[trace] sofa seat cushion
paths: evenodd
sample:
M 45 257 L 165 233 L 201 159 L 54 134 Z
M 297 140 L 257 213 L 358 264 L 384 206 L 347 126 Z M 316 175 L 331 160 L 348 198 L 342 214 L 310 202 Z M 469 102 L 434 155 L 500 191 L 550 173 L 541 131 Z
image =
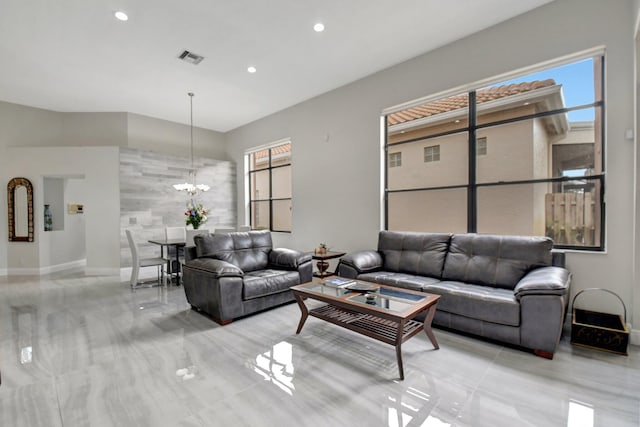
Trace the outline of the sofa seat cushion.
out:
M 459 315 L 488 322 L 512 326 L 520 326 L 520 304 L 516 299 L 513 291 L 509 290 L 454 281 L 442 281 L 425 286 L 424 291 L 430 293 L 441 295 L 436 309 Z
M 377 272 L 367 273 L 359 275 L 356 279 L 387 285 L 399 287 L 412 290 L 423 291 L 425 287 L 440 281 L 439 279 L 424 276 L 420 276 L 403 273 L 384 271 L 379 271 Z
M 299 275 L 298 271 L 288 271 L 282 270 L 264 269 L 245 273 L 243 284 L 243 299 L 248 300 L 278 293 L 288 291 L 290 287 L 299 284 Z

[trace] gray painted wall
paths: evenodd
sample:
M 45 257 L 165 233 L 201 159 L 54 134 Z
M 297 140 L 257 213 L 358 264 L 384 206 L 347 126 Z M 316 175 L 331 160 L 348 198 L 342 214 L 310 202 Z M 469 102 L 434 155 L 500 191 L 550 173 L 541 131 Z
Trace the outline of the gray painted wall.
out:
M 638 325 L 640 317 L 640 283 L 640 151 L 638 148 L 638 137 L 640 118 L 640 0 L 633 0 L 633 13 L 630 15 L 635 18 L 635 24 L 633 33 L 635 46 L 634 51 L 634 89 L 635 122 L 634 143 L 635 153 L 634 157 L 635 161 L 635 166 L 634 170 L 635 174 L 634 182 L 635 186 L 634 197 L 634 226 L 633 269 L 633 287 L 632 318 L 636 320 L 636 330 L 640 329 Z M 634 342 L 637 337 L 637 333 Z
M 68 232 L 37 234 L 35 243 L 12 243 L 7 241 L 7 226 L 0 227 L 0 276 L 10 271 L 34 274 L 71 261 L 87 257 L 87 272 L 94 274 L 114 273 L 119 268 L 121 244 L 120 240 L 119 187 L 119 147 L 141 148 L 174 157 L 182 166 L 178 169 L 182 174 L 189 151 L 189 126 L 127 113 L 61 113 L 4 102 L 0 102 L 0 179 L 6 184 L 12 177 L 21 176 L 29 178 L 34 185 L 36 229 L 42 228 L 43 176 L 77 177 L 89 171 L 83 182 L 88 188 L 99 189 L 109 198 L 112 190 L 116 192 L 110 208 L 92 210 L 92 203 L 86 202 L 95 198 L 93 191 L 84 198 L 86 211 L 81 221 L 76 216 L 75 223 L 86 222 L 86 235 L 79 236 L 87 242 L 86 247 L 78 240 L 66 241 Z M 223 135 L 218 132 L 196 128 L 194 134 L 194 154 L 201 158 L 226 158 Z M 235 212 L 235 182 L 231 180 L 232 196 L 222 193 L 233 206 L 218 214 L 220 221 L 235 224 L 235 217 L 228 219 L 229 212 Z M 103 153 L 105 157 L 93 157 L 92 152 L 70 149 L 70 147 L 112 147 Z M 7 224 L 7 208 L 0 210 L 0 223 Z M 1 191 L 0 204 L 7 206 L 6 191 Z M 102 234 L 113 219 L 116 225 L 109 233 Z M 61 252 L 60 239 L 65 240 L 68 248 Z M 107 218 L 112 206 L 115 210 L 114 218 Z M 91 230 L 95 220 L 104 225 Z M 212 199 L 212 205 L 223 205 L 216 199 Z M 201 174 L 207 174 L 208 163 Z M 95 239 L 98 234 L 102 239 Z
M 213 131 L 209 135 L 210 145 L 202 147 L 196 142 L 198 156 L 230 160 L 241 166 L 245 149 L 291 136 L 293 147 L 293 230 L 292 234 L 274 233 L 275 245 L 311 249 L 322 241 L 334 248 L 348 251 L 374 247 L 381 222 L 381 201 L 380 112 L 387 107 L 601 45 L 606 47 L 607 248 L 605 253 L 569 253 L 568 265 L 574 274 L 574 291 L 588 287 L 607 287 L 622 295 L 635 322 L 640 323 L 640 299 L 637 281 L 640 266 L 637 225 L 640 219 L 637 209 L 637 164 L 640 160 L 633 141 L 624 138 L 625 130 L 634 128 L 634 37 L 640 2 L 636 0 L 608 2 L 597 0 L 557 0 L 549 4 L 461 40 L 222 135 Z M 122 146 L 119 112 L 93 126 L 85 125 L 92 117 L 55 112 L 0 102 L 0 177 L 10 165 L 30 165 L 32 160 L 7 150 L 11 146 L 57 146 L 74 144 L 91 145 L 103 141 L 112 146 Z M 127 113 L 127 143 L 130 147 L 180 155 L 179 126 Z M 237 168 L 237 211 L 241 222 L 246 217 L 243 168 Z M 0 227 L 0 274 L 6 270 L 8 256 L 6 227 Z M 604 300 L 599 307 L 612 311 L 618 308 Z M 6 209 L 0 209 L 0 222 L 6 223 Z M 2 205 L 6 206 L 6 192 L 0 192 Z M 20 176 L 25 168 L 17 167 L 14 172 Z M 12 177 L 4 173 L 4 183 Z
M 111 113 L 109 112 L 102 112 L 100 113 L 61 113 L 63 129 L 62 140 L 62 145 L 69 146 L 127 146 L 127 114 L 120 112 Z
M 602 45 L 606 46 L 606 102 L 607 194 L 606 253 L 568 253 L 568 266 L 574 275 L 573 292 L 587 287 L 606 287 L 621 295 L 628 307 L 632 306 L 634 292 L 638 292 L 632 277 L 634 174 L 634 143 L 624 138 L 624 130 L 633 128 L 633 33 L 635 14 L 630 1 L 607 2 L 596 0 L 557 0 L 549 4 L 466 38 L 227 133 L 227 146 L 231 157 L 239 164 L 246 148 L 291 136 L 293 161 L 293 233 L 274 236 L 277 243 L 301 249 L 310 249 L 320 242 L 326 242 L 332 248 L 349 251 L 375 247 L 381 224 L 381 161 L 380 114 L 383 109 L 417 98 L 433 94 Z M 238 183 L 239 217 L 245 216 L 244 189 L 239 169 Z M 598 307 L 608 311 L 620 310 L 614 301 L 602 301 Z M 631 311 L 640 324 L 640 307 Z
M 15 176 L 24 176 L 32 182 L 34 189 L 34 242 L 2 242 L 7 248 L 6 268 L 10 274 L 36 274 L 50 271 L 59 256 L 51 254 L 59 250 L 67 263 L 67 255 L 72 251 L 56 245 L 57 238 L 65 240 L 69 246 L 73 245 L 74 238 L 65 239 L 65 235 L 73 232 L 73 228 L 55 232 L 45 232 L 43 224 L 44 184 L 44 176 L 83 176 L 86 187 L 93 190 L 84 193 L 85 217 L 86 267 L 85 271 L 89 274 L 113 274 L 119 272 L 119 185 L 108 185 L 118 182 L 118 147 L 14 147 L 5 149 L 9 158 L 16 159 L 12 162 L 6 162 L 0 174 L 4 182 Z M 3 221 L 6 225 L 6 209 L 2 209 L 4 216 Z
M 136 114 L 128 113 L 128 147 L 144 150 L 156 151 L 177 156 L 185 157 L 189 156 L 190 138 L 189 126 L 177 123 Z M 223 160 L 229 160 L 225 148 L 223 134 L 215 131 L 194 127 L 194 156 Z

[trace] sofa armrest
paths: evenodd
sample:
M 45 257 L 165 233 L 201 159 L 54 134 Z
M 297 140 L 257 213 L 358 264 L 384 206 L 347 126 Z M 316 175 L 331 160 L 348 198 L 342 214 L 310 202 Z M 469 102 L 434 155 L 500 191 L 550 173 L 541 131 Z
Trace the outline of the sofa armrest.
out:
M 244 273 L 240 268 L 228 262 L 216 259 L 208 258 L 199 258 L 186 262 L 185 264 L 191 268 L 203 271 L 212 274 L 215 278 L 226 277 L 243 277 Z
M 532 295 L 559 295 L 561 296 L 568 295 L 571 279 L 571 275 L 568 270 L 560 267 L 549 266 L 535 269 L 526 274 L 518 283 L 514 289 L 515 296 L 519 301 L 523 296 Z
M 297 270 L 303 263 L 311 261 L 311 254 L 291 249 L 283 248 L 273 248 L 269 254 L 269 265 L 280 269 Z
M 381 255 L 378 251 L 371 250 L 361 251 L 350 253 L 340 258 L 340 263 L 355 270 L 359 274 L 376 271 L 383 267 L 383 260 Z
M 195 246 L 186 246 L 182 249 L 184 249 L 184 254 L 185 262 L 186 262 L 197 259 L 198 258 Z

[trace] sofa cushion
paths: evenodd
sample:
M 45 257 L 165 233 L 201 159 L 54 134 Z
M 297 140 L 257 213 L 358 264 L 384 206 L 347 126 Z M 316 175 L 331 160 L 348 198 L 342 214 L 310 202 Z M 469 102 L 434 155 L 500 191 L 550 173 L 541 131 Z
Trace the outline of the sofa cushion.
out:
M 535 268 L 551 265 L 551 258 L 552 240 L 546 237 L 534 237 L 470 234 L 454 234 L 451 239 L 449 250 L 444 264 L 443 279 L 502 288 L 513 290 L 517 283 L 526 273 Z
M 272 243 L 270 231 L 252 231 L 248 232 L 236 232 L 224 234 L 197 235 L 194 238 L 198 258 L 211 258 L 223 260 L 237 266 L 245 272 L 266 269 L 269 259 L 268 255 L 272 248 Z
M 243 282 L 243 299 L 247 300 L 261 297 L 282 292 L 288 291 L 290 287 L 299 284 L 299 275 L 297 271 L 289 271 L 265 269 L 252 272 L 245 274 Z
M 476 285 L 453 281 L 441 281 L 425 286 L 424 291 L 430 293 L 441 295 L 436 309 L 459 315 L 488 322 L 512 326 L 520 326 L 520 305 L 516 299 L 513 291 L 494 287 Z
M 441 233 L 395 232 L 393 231 L 383 231 L 379 232 L 378 249 L 383 255 L 383 270 L 437 278 L 441 278 L 445 258 L 449 244 L 450 235 Z
M 414 290 L 421 291 L 428 285 L 439 282 L 439 279 L 423 276 L 412 275 L 404 273 L 400 273 L 384 271 L 377 271 L 379 272 L 366 273 L 358 275 L 357 279 L 372 282 Z

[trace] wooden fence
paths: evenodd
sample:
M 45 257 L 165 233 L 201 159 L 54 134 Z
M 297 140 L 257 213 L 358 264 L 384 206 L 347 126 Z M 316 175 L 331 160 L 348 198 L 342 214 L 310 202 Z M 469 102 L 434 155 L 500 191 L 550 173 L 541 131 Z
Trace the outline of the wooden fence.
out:
M 554 244 L 584 246 L 597 246 L 596 238 L 598 237 L 595 227 L 596 217 L 594 194 L 590 192 L 582 193 L 549 193 L 545 195 L 545 219 L 546 235 L 554 240 Z

